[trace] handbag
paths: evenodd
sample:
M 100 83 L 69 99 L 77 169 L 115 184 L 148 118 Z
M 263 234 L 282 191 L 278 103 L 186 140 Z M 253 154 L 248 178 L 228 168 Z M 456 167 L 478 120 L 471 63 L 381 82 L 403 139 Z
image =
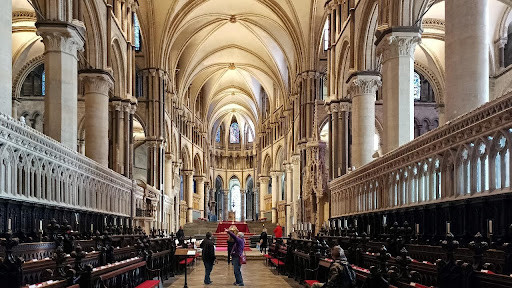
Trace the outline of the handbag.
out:
M 246 255 L 244 251 L 243 255 L 240 256 L 240 262 L 241 266 L 242 264 L 246 264 L 247 262 Z

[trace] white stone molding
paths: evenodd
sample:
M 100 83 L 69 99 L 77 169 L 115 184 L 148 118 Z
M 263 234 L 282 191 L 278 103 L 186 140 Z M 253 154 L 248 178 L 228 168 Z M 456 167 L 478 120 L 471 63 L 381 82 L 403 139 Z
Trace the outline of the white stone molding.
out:
M 377 54 L 381 58 L 382 64 L 392 58 L 407 56 L 414 57 L 414 51 L 417 44 L 421 42 L 421 34 L 414 32 L 393 32 L 385 36 L 385 38 L 379 44 L 377 50 Z
M 512 152 L 511 133 L 512 93 L 484 105 L 426 134 L 343 176 L 333 180 L 328 184 L 332 195 L 339 195 L 332 199 L 331 206 L 334 210 L 332 217 L 394 209 L 398 207 L 411 207 L 427 203 L 451 200 L 456 197 L 460 199 L 486 196 L 510 191 L 510 184 L 504 180 L 505 174 L 498 178 L 495 173 L 509 173 L 504 167 L 507 163 L 502 156 Z M 467 174 L 455 181 L 449 175 L 454 175 L 460 170 L 469 171 L 468 165 L 473 165 L 478 159 L 489 162 L 488 169 L 472 170 L 471 175 Z M 428 191 L 422 188 L 402 190 L 402 187 L 410 187 L 411 183 L 419 181 L 419 177 L 428 183 Z M 489 178 L 489 189 L 477 189 L 483 185 L 486 178 Z M 496 157 L 501 157 L 499 162 L 502 167 L 496 167 Z M 496 179 L 502 179 L 500 184 Z
M 42 23 L 37 25 L 37 34 L 42 37 L 46 52 L 61 52 L 66 53 L 73 56 L 73 57 L 77 58 L 77 51 L 83 51 L 84 47 L 84 39 L 82 33 L 79 32 L 75 26 L 68 24 L 57 25 L 51 24 L 51 25 Z
M 4 160 L 4 165 L 0 165 L 0 198 L 19 200 L 21 196 L 25 201 L 47 205 L 114 214 L 129 217 L 131 212 L 128 201 L 132 196 L 132 192 L 137 190 L 137 185 L 131 180 L 109 169 L 82 155 L 41 133 L 25 125 L 8 116 L 0 114 L 0 158 Z M 123 205 L 117 205 L 112 211 L 108 208 L 106 200 L 111 198 L 115 193 L 123 201 Z M 25 180 L 31 182 L 22 190 L 23 185 L 18 185 L 19 173 L 25 174 Z M 33 172 L 37 177 L 29 177 Z M 34 191 L 31 187 L 36 187 Z
M 351 97 L 364 94 L 375 94 L 378 89 L 382 84 L 379 76 L 373 76 L 359 75 L 353 79 L 350 83 L 349 89 Z

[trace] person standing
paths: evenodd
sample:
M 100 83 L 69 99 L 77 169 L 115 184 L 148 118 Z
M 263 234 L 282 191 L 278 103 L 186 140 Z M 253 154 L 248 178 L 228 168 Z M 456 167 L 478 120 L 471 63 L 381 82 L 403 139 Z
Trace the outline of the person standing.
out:
M 232 258 L 231 255 L 233 247 L 235 243 L 234 239 L 230 236 L 229 236 L 227 241 L 228 247 L 228 259 L 227 257 L 228 265 L 229 265 Z M 238 232 L 237 226 L 233 225 L 229 227 L 229 230 L 236 235 Z
M 267 229 L 265 228 L 263 228 L 262 232 L 260 235 L 260 253 L 267 253 L 268 239 Z
M 279 223 L 278 223 L 276 227 L 273 232 L 274 232 L 274 237 L 277 238 L 282 238 L 282 228 Z
M 200 247 L 202 250 L 202 258 L 205 268 L 205 273 L 204 284 L 208 285 L 212 283 L 211 279 L 210 278 L 210 274 L 213 268 L 214 263 L 216 262 L 215 249 L 213 241 L 211 239 L 212 235 L 211 232 L 207 232 L 206 235 L 206 239 L 205 239 L 201 242 Z
M 239 232 L 237 236 L 231 231 L 226 229 L 225 232 L 226 232 L 233 238 L 235 243 L 233 247 L 232 256 L 233 268 L 234 266 L 235 283 L 233 283 L 233 285 L 238 286 L 245 286 L 244 284 L 242 275 L 241 270 L 241 259 L 243 255 L 245 243 L 244 236 L 243 232 Z

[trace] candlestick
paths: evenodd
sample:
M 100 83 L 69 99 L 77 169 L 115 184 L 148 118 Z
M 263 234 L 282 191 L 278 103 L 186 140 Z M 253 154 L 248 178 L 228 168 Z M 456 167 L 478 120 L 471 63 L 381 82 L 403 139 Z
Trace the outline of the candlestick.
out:
M 90 230 L 92 234 L 94 231 L 93 225 L 91 222 L 91 227 Z
M 11 218 L 9 218 L 8 221 L 8 230 L 11 230 L 12 226 L 11 225 Z
M 383 215 L 383 226 L 385 227 L 387 224 L 387 216 L 385 215 Z
M 338 228 L 342 229 L 340 228 L 342 228 L 342 223 L 341 219 L 338 219 Z
M 42 226 L 43 228 L 43 220 L 40 220 L 39 223 L 39 230 L 42 231 L 43 230 Z
M 447 234 L 451 233 L 450 227 L 451 223 L 447 221 L 446 224 L 446 232 Z
M 493 234 L 493 222 L 492 220 L 488 220 L 488 230 L 489 234 Z
M 354 226 L 357 227 L 358 226 L 357 223 L 357 219 L 354 219 Z
M 344 219 L 344 228 L 346 229 L 348 226 L 348 220 L 346 219 Z
M 367 229 L 367 234 L 370 235 L 371 230 L 371 226 L 369 223 Z
M 415 228 L 416 234 L 417 235 L 419 235 L 419 228 L 420 226 L 417 222 L 415 225 L 416 230 Z
M 114 218 L 114 225 L 118 224 L 117 223 L 117 218 Z

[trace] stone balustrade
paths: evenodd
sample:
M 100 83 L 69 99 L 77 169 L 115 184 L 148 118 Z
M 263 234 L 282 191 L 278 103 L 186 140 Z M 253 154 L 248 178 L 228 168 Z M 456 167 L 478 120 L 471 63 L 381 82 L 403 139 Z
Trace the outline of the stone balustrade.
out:
M 138 187 L 135 182 L 101 165 L 22 123 L 4 114 L 0 114 L 0 198 L 50 205 L 60 207 L 104 213 L 115 214 L 122 216 L 131 216 L 132 196 Z
M 455 119 L 436 129 L 390 152 L 358 169 L 331 181 L 329 185 L 331 192 L 331 205 L 332 217 L 337 217 L 420 205 L 506 193 L 510 192 L 512 129 L 512 94 L 508 94 Z

